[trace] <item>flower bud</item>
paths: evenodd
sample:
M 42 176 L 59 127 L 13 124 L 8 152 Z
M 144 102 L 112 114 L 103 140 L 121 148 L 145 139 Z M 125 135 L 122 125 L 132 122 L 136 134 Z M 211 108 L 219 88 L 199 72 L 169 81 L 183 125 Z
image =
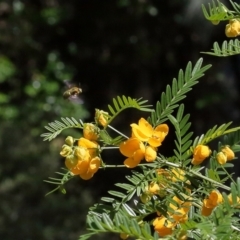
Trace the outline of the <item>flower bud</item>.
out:
M 229 24 L 227 24 L 225 29 L 225 33 L 227 37 L 238 37 L 236 36 L 240 35 L 240 23 L 237 19 L 233 19 L 229 21 Z
M 227 159 L 227 161 L 233 160 L 235 156 L 235 153 L 228 147 L 230 146 L 226 146 L 224 147 L 223 147 L 221 151 L 226 155 Z
M 84 138 L 88 139 L 89 140 L 94 141 L 98 139 L 99 128 L 95 125 L 91 123 L 86 123 L 85 125 L 84 123 L 83 134 Z
M 227 162 L 227 156 L 222 152 L 218 152 L 220 153 L 217 153 L 216 157 L 219 164 L 223 165 L 224 164 Z
M 218 20 L 214 20 L 210 22 L 214 25 L 218 25 L 220 21 Z
M 142 196 L 141 194 L 140 199 L 142 203 L 146 203 L 150 201 L 151 200 L 151 196 L 150 195 L 146 193 L 142 193 Z
M 157 154 L 155 148 L 156 150 L 156 148 L 149 146 L 147 146 L 145 152 L 145 158 L 147 162 L 152 162 L 157 158 Z
M 99 124 L 104 127 L 107 125 L 108 120 L 110 117 L 108 113 L 102 110 L 96 109 L 95 117 L 95 121 Z
M 69 170 L 76 166 L 78 162 L 77 156 L 76 158 L 74 155 L 70 155 L 66 157 L 65 161 L 65 165 Z
M 65 139 L 65 143 L 69 146 L 71 147 L 72 145 L 73 147 L 74 141 L 73 137 L 69 136 Z
M 209 157 L 209 156 L 211 153 L 211 151 L 208 146 L 202 145 L 197 145 L 194 150 L 193 152 L 193 156 L 192 163 L 194 165 L 198 165 L 202 163 L 205 158 Z
M 151 182 L 149 186 L 148 187 L 148 192 L 151 194 L 157 194 L 160 189 L 159 185 L 155 182 Z
M 90 159 L 90 155 L 88 149 L 87 149 L 83 147 L 76 147 L 74 151 L 74 156 L 78 158 L 78 160 L 88 160 Z
M 62 149 L 60 153 L 61 156 L 66 157 L 70 155 L 71 153 L 72 155 L 72 148 L 69 146 L 65 144 L 62 146 Z

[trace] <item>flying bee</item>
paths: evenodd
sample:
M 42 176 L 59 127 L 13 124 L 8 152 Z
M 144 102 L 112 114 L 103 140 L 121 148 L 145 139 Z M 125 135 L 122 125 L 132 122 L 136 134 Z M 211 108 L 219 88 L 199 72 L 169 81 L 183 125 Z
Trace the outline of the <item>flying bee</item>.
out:
M 75 85 L 70 84 L 68 80 L 65 80 L 64 82 L 68 88 L 63 94 L 63 98 L 66 99 L 67 99 L 73 102 L 78 103 L 83 103 L 82 99 L 78 96 L 82 93 L 82 89 L 79 87 L 73 86 Z

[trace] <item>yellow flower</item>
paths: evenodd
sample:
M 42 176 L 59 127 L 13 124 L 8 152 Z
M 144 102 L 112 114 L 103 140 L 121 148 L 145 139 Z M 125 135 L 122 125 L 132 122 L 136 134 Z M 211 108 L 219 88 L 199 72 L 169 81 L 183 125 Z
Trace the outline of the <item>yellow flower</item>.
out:
M 175 168 L 170 171 L 173 173 L 172 177 L 172 181 L 174 182 L 178 181 L 182 181 L 182 183 L 185 179 L 185 171 L 181 170 L 183 169 L 177 168 Z
M 98 144 L 85 138 L 80 138 L 78 141 L 78 145 L 74 150 L 73 155 L 67 156 L 65 160 L 65 164 L 68 169 L 75 175 L 79 175 L 82 179 L 86 180 L 91 178 L 96 173 L 100 166 L 101 161 L 99 157 L 97 156 Z
M 192 203 L 190 201 L 191 197 L 189 196 L 185 196 L 188 201 L 183 201 L 178 198 L 179 197 L 174 196 L 172 199 L 177 203 L 178 203 L 179 207 L 171 203 L 169 205 L 170 208 L 175 211 L 179 209 L 183 209 L 180 211 L 184 211 L 186 213 L 188 212 L 190 208 Z
M 104 127 L 107 125 L 108 120 L 110 117 L 108 113 L 109 112 L 106 112 L 102 110 L 96 109 L 95 116 L 95 121 L 99 124 Z
M 89 160 L 90 158 L 90 154 L 88 149 L 84 147 L 80 146 L 81 147 L 76 147 L 74 151 L 74 155 L 77 159 L 82 161 L 83 160 Z
M 184 208 L 179 208 L 175 210 L 174 214 L 171 215 L 172 218 L 178 223 L 183 223 L 187 221 L 188 219 L 188 212 L 184 210 L 186 209 Z
M 78 141 L 78 146 L 83 147 L 87 149 L 88 149 L 89 153 L 92 158 L 96 156 L 98 152 L 98 146 L 97 142 L 91 141 L 85 138 L 80 138 Z
M 83 134 L 84 138 L 86 138 L 86 139 L 94 141 L 98 139 L 99 128 L 95 125 L 91 123 L 86 123 L 85 125 L 84 123 Z
M 227 24 L 225 29 L 225 33 L 227 37 L 238 37 L 236 36 L 240 35 L 240 22 L 236 19 L 231 19 L 233 20 L 229 20 L 229 24 Z
M 193 152 L 193 156 L 192 163 L 194 165 L 198 165 L 202 163 L 205 158 L 209 157 L 209 156 L 211 153 L 211 151 L 208 146 L 202 145 L 197 145 L 194 150 Z
M 217 153 L 216 157 L 219 164 L 223 165 L 224 164 L 227 162 L 227 156 L 222 152 L 218 152 L 220 153 Z
M 167 125 L 166 124 L 162 124 L 158 125 L 154 130 L 153 127 L 143 118 L 142 117 L 139 121 L 138 125 L 134 123 L 130 125 L 132 128 L 133 135 L 141 141 L 149 143 L 152 147 L 156 147 L 160 146 L 162 142 L 165 138 L 168 133 L 169 129 Z
M 79 175 L 82 179 L 87 180 L 88 180 L 93 177 L 94 174 L 96 173 L 100 166 L 100 162 L 101 162 L 99 157 L 96 157 L 92 159 L 91 160 L 88 164 L 87 168 L 85 168 L 85 172 L 83 173 L 79 173 Z
M 148 187 L 148 193 L 153 194 L 151 195 L 157 194 L 160 189 L 159 185 L 155 182 L 151 182 L 149 186 Z
M 208 198 L 203 200 L 203 203 L 202 212 L 201 212 L 203 216 L 209 216 L 214 208 L 218 205 L 223 202 L 223 198 L 221 194 L 221 193 L 217 192 L 219 191 L 213 190 L 210 194 Z
M 176 223 L 173 223 L 166 218 L 167 217 L 162 216 L 161 217 L 157 217 L 153 222 L 154 230 L 158 232 L 158 234 L 162 237 L 172 234 L 173 230 L 174 226 L 175 228 Z
M 89 163 L 90 159 L 86 160 L 78 160 L 77 164 L 69 170 L 75 175 L 78 175 L 86 173 L 88 171 Z
M 143 143 L 139 140 L 136 138 L 131 138 L 126 141 L 120 144 L 119 148 L 121 153 L 128 158 L 124 161 L 124 164 L 129 168 L 133 168 L 137 166 L 145 156 L 145 147 Z
M 227 146 L 223 147 L 221 151 L 226 155 L 227 159 L 227 161 L 230 161 L 234 159 L 235 155 L 235 153 L 228 147 L 230 146 Z
M 229 193 L 228 198 L 230 205 L 232 205 L 233 204 L 232 195 L 231 193 L 230 195 Z M 238 196 L 236 200 L 237 206 L 234 207 L 240 208 L 240 199 Z

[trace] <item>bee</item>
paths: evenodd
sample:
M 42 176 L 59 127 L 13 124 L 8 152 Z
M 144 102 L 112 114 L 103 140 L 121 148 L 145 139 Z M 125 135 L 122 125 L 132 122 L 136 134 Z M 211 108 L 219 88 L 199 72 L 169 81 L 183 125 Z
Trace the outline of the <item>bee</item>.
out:
M 66 80 L 63 82 L 67 85 L 68 89 L 63 93 L 63 98 L 78 103 L 83 103 L 82 99 L 78 96 L 82 93 L 82 89 L 79 87 L 77 87 L 71 84 Z

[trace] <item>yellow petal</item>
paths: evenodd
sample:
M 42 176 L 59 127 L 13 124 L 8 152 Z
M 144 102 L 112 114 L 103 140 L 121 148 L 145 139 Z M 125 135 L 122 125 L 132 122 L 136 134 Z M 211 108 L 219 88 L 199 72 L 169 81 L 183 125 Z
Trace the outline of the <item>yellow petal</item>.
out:
M 93 158 L 90 162 L 89 167 L 89 171 L 93 173 L 96 173 L 99 168 L 100 164 L 100 158 L 98 157 Z
M 136 124 L 131 124 L 130 126 L 132 127 L 132 131 L 135 137 L 142 141 L 148 141 L 148 138 L 152 136 L 153 130 L 152 126 L 143 118 L 141 118 L 138 125 Z
M 161 124 L 157 126 L 154 130 L 158 132 L 162 132 L 166 135 L 165 136 L 168 134 L 169 130 L 169 128 L 167 124 Z
M 92 178 L 94 174 L 95 173 L 88 172 L 84 174 L 79 174 L 80 177 L 84 180 L 88 180 Z
M 142 142 L 136 138 L 131 138 L 126 141 L 120 144 L 119 149 L 122 154 L 127 157 L 132 157 L 132 156 L 136 150 L 140 149 L 144 152 L 145 152 L 145 148 Z
M 137 166 L 140 162 L 142 160 L 137 161 L 134 161 L 134 159 L 130 157 L 131 158 L 128 158 L 124 161 L 124 165 L 129 168 L 133 168 Z
M 74 167 L 71 169 L 71 172 L 76 175 L 86 173 L 88 170 L 89 165 L 89 161 L 78 161 L 78 164 Z

